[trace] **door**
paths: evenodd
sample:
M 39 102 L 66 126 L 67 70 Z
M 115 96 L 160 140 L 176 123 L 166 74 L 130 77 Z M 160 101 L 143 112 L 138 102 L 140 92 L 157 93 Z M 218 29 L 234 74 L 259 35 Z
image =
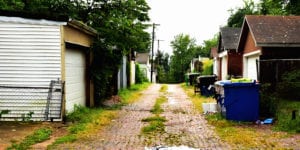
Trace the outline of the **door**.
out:
M 260 58 L 257 56 L 249 56 L 251 57 L 247 57 L 247 69 L 246 67 L 247 71 L 247 78 L 248 78 L 252 79 L 257 80 L 257 60 Z
M 222 80 L 226 80 L 227 76 L 228 76 L 227 73 L 227 56 L 222 57 L 222 58 L 221 62 L 222 60 L 221 67 L 222 65 L 221 70 L 221 74 Z
M 86 76 L 85 78 L 86 72 L 86 55 L 84 50 L 72 48 L 68 48 L 66 49 L 65 60 L 65 74 L 66 80 L 65 84 L 66 104 L 66 111 L 68 112 L 73 111 L 74 107 L 74 105 L 79 105 L 86 106 Z

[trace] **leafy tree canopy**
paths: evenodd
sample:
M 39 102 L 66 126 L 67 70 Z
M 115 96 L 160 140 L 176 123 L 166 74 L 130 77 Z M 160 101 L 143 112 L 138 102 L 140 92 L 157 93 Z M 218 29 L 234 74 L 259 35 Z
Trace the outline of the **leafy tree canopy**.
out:
M 132 51 L 145 52 L 149 51 L 151 38 L 149 33 L 144 30 L 149 27 L 144 23 L 149 20 L 148 12 L 150 8 L 145 0 L 0 0 L 0 8 L 4 10 L 12 11 L 29 12 L 33 14 L 50 15 L 55 15 L 57 14 L 66 15 L 73 19 L 76 19 L 92 27 L 98 31 L 98 36 L 91 49 L 94 51 L 94 59 L 92 72 L 95 84 L 96 98 L 101 99 L 115 92 L 113 80 L 121 63 L 123 55 L 127 55 Z
M 255 2 L 254 4 L 253 0 L 244 0 L 244 7 L 240 8 L 238 8 L 234 13 L 232 9 L 231 11 L 231 14 L 229 18 L 228 17 L 227 26 L 230 27 L 241 27 L 243 23 L 244 17 L 246 15 L 251 15 L 258 14 L 257 10 L 256 9 Z
M 246 15 L 300 15 L 300 0 L 262 0 L 257 4 L 254 3 L 253 0 L 244 0 L 244 6 L 235 10 L 230 10 L 231 14 L 227 21 L 227 26 L 230 27 L 241 27 L 243 22 L 245 14 Z

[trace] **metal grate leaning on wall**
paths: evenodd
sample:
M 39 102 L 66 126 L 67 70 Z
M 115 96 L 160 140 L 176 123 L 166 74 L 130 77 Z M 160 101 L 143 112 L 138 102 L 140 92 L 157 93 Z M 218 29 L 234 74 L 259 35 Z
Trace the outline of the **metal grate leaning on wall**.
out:
M 62 105 L 63 94 L 64 84 L 61 80 L 52 80 L 48 87 L 23 86 L 17 85 L 19 86 L 9 85 L 0 85 L 0 121 L 49 121 L 55 119 L 61 119 Z

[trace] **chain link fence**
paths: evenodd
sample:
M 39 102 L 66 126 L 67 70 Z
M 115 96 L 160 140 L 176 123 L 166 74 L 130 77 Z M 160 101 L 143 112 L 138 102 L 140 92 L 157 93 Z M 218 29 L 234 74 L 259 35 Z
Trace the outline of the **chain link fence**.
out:
M 61 119 L 62 105 L 63 94 L 64 84 L 61 80 L 52 80 L 49 85 L 50 86 L 44 87 L 33 86 L 11 85 L 0 85 L 0 121 L 31 121 L 29 120 L 38 121 L 47 121 L 55 119 Z

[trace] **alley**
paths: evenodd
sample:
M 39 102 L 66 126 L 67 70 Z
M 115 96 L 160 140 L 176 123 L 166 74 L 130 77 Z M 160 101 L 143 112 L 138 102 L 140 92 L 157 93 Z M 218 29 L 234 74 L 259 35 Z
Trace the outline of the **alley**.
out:
M 211 126 L 207 125 L 206 121 L 202 115 L 194 110 L 192 103 L 178 84 L 168 85 L 168 89 L 165 93 L 159 92 L 161 85 L 159 84 L 153 84 L 146 90 L 142 94 L 139 101 L 133 104 L 131 104 L 122 108 L 119 113 L 119 117 L 109 126 L 103 130 L 96 133 L 94 135 L 78 141 L 74 143 L 61 145 L 60 148 L 65 149 L 96 149 L 103 150 L 127 149 L 134 150 L 132 149 L 140 150 L 157 146 L 185 146 L 193 148 L 208 149 L 229 149 L 228 145 L 221 141 L 214 132 Z M 163 103 L 162 106 L 164 112 L 160 115 L 165 117 L 167 121 L 164 122 L 165 128 L 165 133 L 157 134 L 150 138 L 142 134 L 141 129 L 148 124 L 140 120 L 151 116 L 151 110 L 157 98 L 162 95 L 167 96 L 167 102 Z

